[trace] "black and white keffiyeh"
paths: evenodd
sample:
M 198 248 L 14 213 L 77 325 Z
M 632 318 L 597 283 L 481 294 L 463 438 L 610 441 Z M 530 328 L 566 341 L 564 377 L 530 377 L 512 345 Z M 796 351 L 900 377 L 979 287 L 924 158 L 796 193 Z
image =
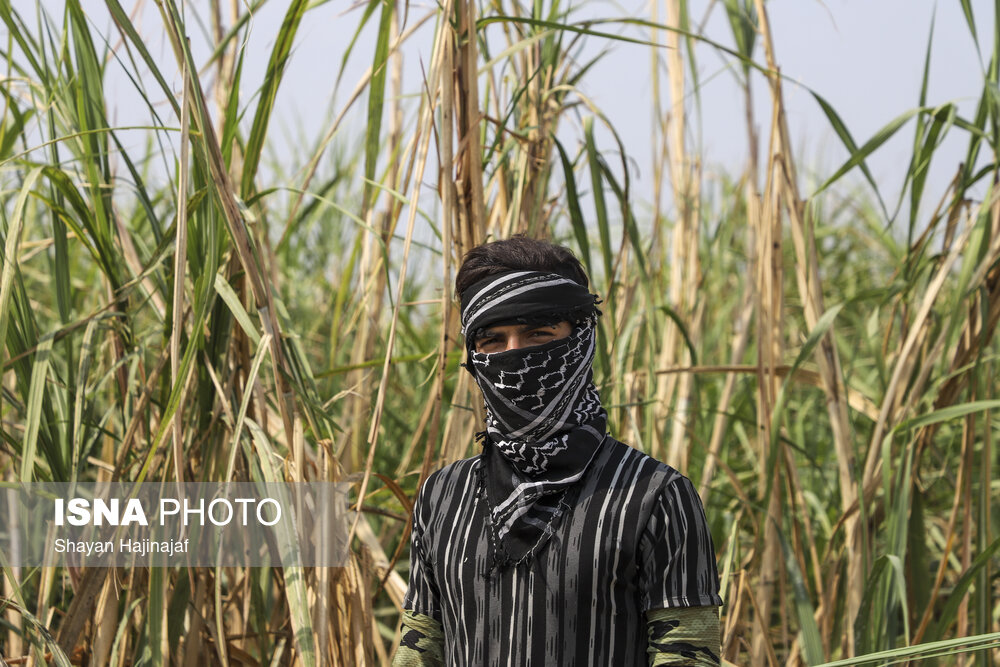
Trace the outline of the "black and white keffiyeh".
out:
M 605 438 L 606 415 L 592 380 L 592 363 L 595 354 L 596 296 L 574 281 L 549 272 L 513 271 L 491 276 L 469 287 L 462 295 L 462 319 L 469 359 L 466 368 L 472 373 L 483 394 L 487 414 L 483 460 L 483 484 L 491 514 L 496 561 L 499 566 L 527 559 L 545 544 L 567 505 L 567 492 L 583 476 Z M 490 354 L 475 352 L 475 340 L 479 332 L 491 325 L 518 323 L 547 324 L 565 320 L 574 323 L 570 336 L 541 345 Z

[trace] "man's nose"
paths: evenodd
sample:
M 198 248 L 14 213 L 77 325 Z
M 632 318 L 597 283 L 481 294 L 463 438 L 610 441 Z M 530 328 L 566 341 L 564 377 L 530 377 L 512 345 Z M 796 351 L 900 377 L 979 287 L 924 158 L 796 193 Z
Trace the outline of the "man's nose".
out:
M 518 349 L 524 346 L 523 342 L 517 334 L 512 334 L 507 337 L 507 343 L 505 351 L 509 351 L 511 350 Z

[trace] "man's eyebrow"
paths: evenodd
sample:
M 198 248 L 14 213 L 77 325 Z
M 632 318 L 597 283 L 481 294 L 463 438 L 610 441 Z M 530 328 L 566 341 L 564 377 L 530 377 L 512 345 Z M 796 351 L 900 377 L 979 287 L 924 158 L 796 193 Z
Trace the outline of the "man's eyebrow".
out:
M 478 340 L 497 337 L 504 333 L 492 328 L 486 328 L 481 330 L 478 334 L 476 338 Z
M 517 333 L 524 333 L 533 330 L 543 328 L 555 328 L 554 324 L 549 323 L 527 324 L 522 323 L 517 325 L 516 329 Z M 486 328 L 481 330 L 477 336 L 477 340 L 499 336 L 505 334 L 492 328 Z M 496 326 L 506 326 L 504 325 L 493 325 Z

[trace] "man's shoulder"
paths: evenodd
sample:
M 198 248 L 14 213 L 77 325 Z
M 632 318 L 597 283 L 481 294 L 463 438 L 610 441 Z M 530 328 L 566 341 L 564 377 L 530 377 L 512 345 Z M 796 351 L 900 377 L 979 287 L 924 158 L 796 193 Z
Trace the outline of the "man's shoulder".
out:
M 437 488 L 467 481 L 475 475 L 481 464 L 481 455 L 459 460 L 446 465 L 434 472 L 430 474 L 424 483 L 424 488 Z
M 685 476 L 673 467 L 639 450 L 608 435 L 607 448 L 602 459 L 602 465 L 605 470 L 617 472 L 618 480 L 627 485 L 631 485 L 641 480 L 649 487 L 660 489 L 682 480 L 688 480 Z
M 609 436 L 610 446 L 604 457 L 602 469 L 595 480 L 595 489 L 605 488 L 608 494 L 619 499 L 638 513 L 643 525 L 656 507 L 665 512 L 686 511 L 691 521 L 704 516 L 698 490 L 691 480 L 675 468 Z
M 429 526 L 433 516 L 439 519 L 464 504 L 463 499 L 476 493 L 479 456 L 453 462 L 430 474 L 420 488 L 414 507 L 416 524 Z

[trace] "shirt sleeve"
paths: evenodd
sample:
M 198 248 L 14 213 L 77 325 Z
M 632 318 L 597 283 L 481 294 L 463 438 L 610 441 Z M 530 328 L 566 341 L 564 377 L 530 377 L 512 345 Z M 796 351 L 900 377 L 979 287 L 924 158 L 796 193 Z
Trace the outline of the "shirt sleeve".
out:
M 402 606 L 405 610 L 428 616 L 440 622 L 442 618 L 441 614 L 439 589 L 434 575 L 433 562 L 425 547 L 427 522 L 426 512 L 428 507 L 426 500 L 428 490 L 432 483 L 433 476 L 426 481 L 417 497 L 414 507 L 410 554 L 410 571 L 407 592 Z
M 443 667 L 444 642 L 439 590 L 434 574 L 433 563 L 425 547 L 428 503 L 426 499 L 433 482 L 433 476 L 426 480 L 414 504 L 410 551 L 410 569 L 407 591 L 404 598 L 400 644 L 395 653 L 392 667 Z
M 645 610 L 679 607 L 720 606 L 724 603 L 719 595 L 719 582 L 714 547 L 701 501 L 692 483 L 684 476 L 678 475 L 663 486 L 656 500 L 640 541 L 641 570 L 640 575 L 640 596 Z

